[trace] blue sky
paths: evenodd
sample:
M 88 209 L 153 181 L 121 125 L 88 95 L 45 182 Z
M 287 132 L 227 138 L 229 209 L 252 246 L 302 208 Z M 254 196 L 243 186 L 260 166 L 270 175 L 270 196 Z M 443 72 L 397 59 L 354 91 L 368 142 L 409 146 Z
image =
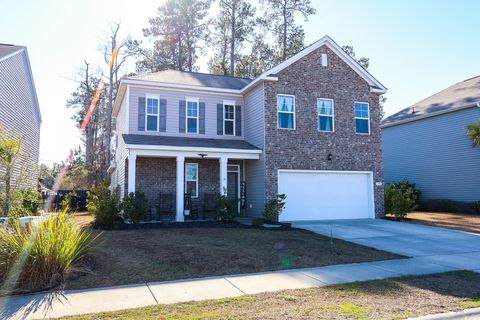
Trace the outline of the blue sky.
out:
M 340 45 L 353 45 L 358 56 L 370 57 L 370 72 L 388 88 L 385 114 L 389 115 L 457 82 L 480 74 L 480 25 L 478 21 L 480 1 L 468 0 L 407 0 L 397 1 L 375 0 L 312 0 L 312 4 L 318 11 L 305 25 L 306 45 L 328 34 Z M 141 29 L 147 26 L 149 17 L 154 16 L 161 1 L 157 0 L 112 0 L 52 1 L 0 0 L 0 42 L 27 46 L 30 58 L 43 118 L 40 161 L 49 163 L 65 159 L 69 149 L 80 144 L 79 133 L 70 119 L 71 113 L 65 106 L 66 101 L 77 84 L 72 80 L 85 59 L 95 65 L 105 68 L 102 57 L 98 52 L 99 42 L 106 34 L 111 22 L 122 21 L 122 35 L 129 34 L 136 38 L 142 38 Z M 200 60 L 201 71 L 206 71 L 206 57 Z

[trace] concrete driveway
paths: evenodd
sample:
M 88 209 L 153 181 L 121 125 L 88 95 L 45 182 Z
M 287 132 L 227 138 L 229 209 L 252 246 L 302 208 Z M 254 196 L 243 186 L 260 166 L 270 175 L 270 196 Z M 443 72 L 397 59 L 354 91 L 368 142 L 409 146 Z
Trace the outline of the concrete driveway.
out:
M 335 220 L 294 222 L 291 226 L 308 230 L 327 236 L 331 236 L 363 245 L 411 257 L 418 263 L 425 262 L 458 269 L 480 271 L 480 235 L 459 231 L 435 227 L 391 221 L 380 219 L 362 219 L 360 220 Z

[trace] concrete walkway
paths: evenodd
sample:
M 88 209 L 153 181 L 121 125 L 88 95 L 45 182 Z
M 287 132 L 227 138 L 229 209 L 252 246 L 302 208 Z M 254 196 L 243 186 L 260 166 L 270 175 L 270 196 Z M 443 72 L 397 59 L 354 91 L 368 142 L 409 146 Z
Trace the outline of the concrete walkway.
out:
M 348 220 L 350 221 L 311 222 L 294 225 L 329 236 L 332 232 L 334 237 L 414 257 L 408 259 L 392 260 L 270 272 L 153 283 L 84 290 L 70 290 L 57 294 L 38 294 L 0 298 L 0 319 L 34 319 L 59 317 L 80 314 L 113 311 L 159 304 L 165 304 L 240 296 L 246 294 L 253 294 L 270 291 L 319 287 L 335 284 L 389 278 L 410 275 L 418 275 L 459 270 L 480 270 L 480 237 L 462 232 L 381 220 Z

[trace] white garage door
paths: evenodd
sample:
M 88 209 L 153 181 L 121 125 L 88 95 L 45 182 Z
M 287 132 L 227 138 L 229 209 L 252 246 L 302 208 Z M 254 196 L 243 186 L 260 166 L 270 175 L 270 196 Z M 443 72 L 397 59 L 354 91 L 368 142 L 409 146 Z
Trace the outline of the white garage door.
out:
M 315 220 L 338 219 L 349 219 L 370 218 L 374 218 L 373 185 L 372 172 L 313 171 L 293 170 L 279 170 L 278 175 L 278 188 L 279 194 L 287 194 L 286 206 L 280 217 L 281 221 Z

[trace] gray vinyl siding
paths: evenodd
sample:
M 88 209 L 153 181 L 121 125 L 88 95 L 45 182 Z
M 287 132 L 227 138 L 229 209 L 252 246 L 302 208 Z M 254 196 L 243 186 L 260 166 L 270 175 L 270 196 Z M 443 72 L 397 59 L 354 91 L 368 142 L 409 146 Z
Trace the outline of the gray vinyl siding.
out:
M 126 100 L 123 100 L 121 108 L 116 119 L 116 134 L 117 144 L 115 154 L 115 162 L 116 168 L 112 175 L 112 190 L 118 188 L 120 196 L 123 198 L 125 191 L 125 160 L 128 155 L 128 151 L 121 135 L 125 133 L 126 127 Z
M 203 92 L 187 91 L 179 91 L 168 89 L 163 89 L 140 87 L 134 87 L 130 86 L 129 109 L 130 109 L 129 118 L 129 134 L 136 134 L 160 135 L 175 136 L 184 136 L 204 138 L 233 139 L 243 139 L 243 136 L 235 136 L 217 135 L 217 104 L 223 104 L 224 100 L 234 101 L 238 105 L 244 105 L 242 96 L 223 95 Z M 147 96 L 147 94 L 158 95 L 163 99 L 167 100 L 166 132 L 156 132 L 138 131 L 138 98 Z M 205 102 L 205 134 L 179 133 L 179 101 L 186 100 L 187 97 L 192 98 L 198 98 L 200 103 Z M 244 124 L 242 124 L 242 135 L 244 131 Z
M 382 140 L 384 164 L 385 183 L 399 181 L 404 177 L 415 183 L 422 192 L 422 199 L 447 199 L 461 201 L 480 201 L 480 148 L 473 149 L 470 142 L 466 136 L 466 125 L 474 121 L 480 121 L 480 107 L 470 108 L 382 129 Z
M 264 95 L 264 88 L 263 83 L 247 93 L 244 98 L 245 104 L 244 110 L 245 128 L 245 140 L 253 145 L 262 149 L 264 148 L 265 132 Z M 259 160 L 245 160 L 245 172 L 247 208 L 246 212 L 248 216 L 261 216 L 263 212 L 265 201 L 265 161 L 263 151 Z
M 13 175 L 12 186 L 18 188 L 36 188 L 38 183 L 38 168 L 41 118 L 37 103 L 35 89 L 31 76 L 28 58 L 25 50 L 20 52 L 0 61 L 0 125 L 13 134 L 20 136 L 22 140 L 22 155 L 14 168 Z M 0 172 L 5 169 L 0 167 Z

